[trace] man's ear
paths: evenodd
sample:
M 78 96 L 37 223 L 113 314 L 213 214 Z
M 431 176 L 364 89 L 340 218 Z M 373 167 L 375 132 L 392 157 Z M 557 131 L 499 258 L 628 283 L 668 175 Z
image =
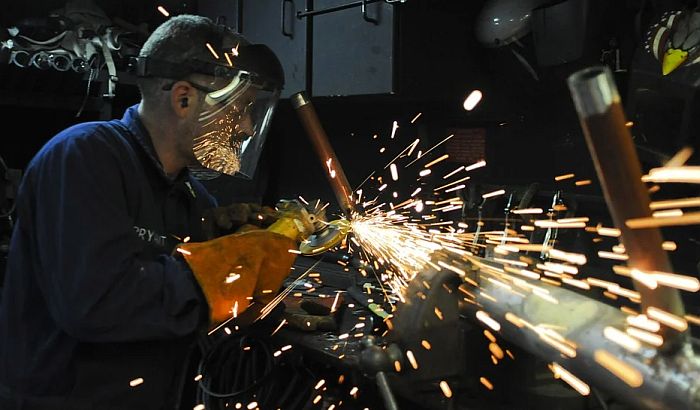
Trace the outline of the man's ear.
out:
M 179 118 L 184 118 L 188 116 L 195 105 L 196 97 L 196 90 L 186 81 L 177 81 L 172 87 L 170 94 L 170 102 L 173 110 Z

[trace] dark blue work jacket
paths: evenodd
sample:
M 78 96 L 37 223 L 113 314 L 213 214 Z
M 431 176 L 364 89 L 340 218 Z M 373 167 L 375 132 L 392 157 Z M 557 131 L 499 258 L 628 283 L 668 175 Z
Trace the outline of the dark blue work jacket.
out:
M 214 200 L 186 169 L 174 179 L 166 177 L 149 137 L 135 106 L 128 109 L 121 120 L 85 123 L 71 127 L 51 139 L 32 160 L 26 171 L 17 201 L 17 219 L 11 242 L 8 265 L 0 307 L 0 398 L 0 408 L 127 409 L 157 409 L 174 407 L 185 359 L 208 317 L 206 301 L 186 265 L 172 254 L 173 246 L 189 235 L 193 241 L 202 240 L 201 221 L 203 209 L 214 206 Z

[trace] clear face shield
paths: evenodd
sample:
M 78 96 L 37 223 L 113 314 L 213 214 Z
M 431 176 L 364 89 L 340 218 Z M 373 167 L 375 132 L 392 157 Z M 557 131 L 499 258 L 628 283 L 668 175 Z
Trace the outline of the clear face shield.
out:
M 193 150 L 195 157 L 203 167 L 226 174 L 252 178 L 262 151 L 266 136 L 280 92 L 278 88 L 271 88 L 257 80 L 254 74 L 241 70 L 221 88 L 209 91 L 204 98 L 203 107 L 198 117 L 198 124 L 194 139 Z
M 188 81 L 194 88 L 206 94 L 197 118 L 192 152 L 201 166 L 215 172 L 247 178 L 253 177 L 284 81 L 283 69 L 278 59 L 268 47 L 261 44 L 250 44 L 239 35 L 222 29 L 222 36 L 229 38 L 228 44 L 237 44 L 234 48 L 217 47 L 218 53 L 206 42 L 214 58 L 210 61 L 198 59 L 176 62 L 143 56 L 133 58 L 129 64 L 138 77 L 153 77 Z M 194 74 L 204 76 L 196 80 L 190 76 Z M 162 88 L 169 90 L 172 85 Z

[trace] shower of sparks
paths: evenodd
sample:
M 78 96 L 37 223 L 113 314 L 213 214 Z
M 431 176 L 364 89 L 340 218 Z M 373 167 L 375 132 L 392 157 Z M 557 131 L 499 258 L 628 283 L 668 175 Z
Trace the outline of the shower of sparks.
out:
M 621 237 L 620 227 L 607 227 L 584 216 L 562 218 L 567 209 L 555 200 L 550 207 L 507 208 L 500 216 L 476 219 L 472 222 L 455 220 L 447 213 L 461 209 L 466 201 L 452 191 L 466 187 L 470 178 L 464 174 L 487 165 L 485 160 L 452 168 L 446 165 L 449 155 L 441 153 L 428 155 L 455 135 L 450 135 L 425 151 L 416 138 L 381 169 L 370 174 L 354 191 L 353 199 L 364 211 L 348 215 L 352 233 L 347 242 L 349 251 L 360 258 L 362 276 L 377 278 L 379 287 L 366 290 L 377 304 L 383 304 L 387 312 L 393 311 L 397 302 L 406 302 L 409 297 L 425 298 L 431 284 L 413 280 L 426 270 L 454 272 L 464 283 L 459 288 L 460 297 L 475 307 L 475 316 L 489 341 L 487 353 L 495 364 L 513 354 L 499 346 L 494 334 L 504 327 L 514 326 L 533 334 L 567 359 L 577 358 L 578 340 L 563 327 L 529 321 L 528 314 L 509 312 L 502 316 L 490 311 L 487 302 L 498 303 L 503 291 L 518 297 L 535 296 L 554 310 L 560 304 L 555 293 L 549 291 L 555 286 L 580 292 L 591 290 L 592 298 L 601 299 L 600 295 L 623 302 L 641 303 L 640 293 L 612 281 L 590 277 L 587 271 L 588 257 L 569 248 L 556 235 L 557 229 L 578 229 L 595 237 L 592 242 L 612 241 L 604 249 L 595 249 L 594 255 L 608 263 L 628 260 L 624 246 L 615 239 Z M 700 317 L 689 315 L 682 317 L 651 307 L 642 312 L 623 306 L 627 322 L 604 328 L 599 337 L 625 349 L 631 354 L 639 354 L 642 346 L 661 346 L 665 340 L 658 333 L 662 325 L 683 331 L 691 324 L 700 324 Z M 700 196 L 651 202 L 649 210 L 662 213 L 653 218 L 642 218 L 625 221 L 628 227 L 635 228 L 700 223 L 700 212 L 687 212 L 685 208 L 700 207 Z M 614 266 L 617 277 L 630 278 L 650 289 L 665 286 L 691 292 L 700 291 L 700 281 L 694 277 L 659 271 L 646 271 L 624 266 Z M 594 354 L 595 362 L 632 387 L 639 387 L 643 382 L 641 372 L 628 363 L 599 348 Z M 684 162 L 652 170 L 643 178 L 650 182 L 700 182 L 700 167 L 683 166 Z M 551 368 L 555 376 L 566 382 L 584 396 L 590 393 L 590 387 L 558 364 L 552 363 Z M 570 173 L 553 178 L 563 186 L 571 182 L 571 188 L 588 185 L 592 182 Z M 481 194 L 484 200 L 494 198 L 496 204 L 507 191 L 501 189 Z M 412 369 L 419 369 L 414 352 L 408 350 L 404 353 Z M 445 380 L 438 384 L 446 398 L 453 394 Z M 357 335 L 354 330 L 338 337 L 346 342 Z M 410 178 L 406 169 L 424 157 Z M 440 321 L 447 317 L 436 307 L 431 313 Z M 580 355 L 592 355 L 591 346 L 581 346 Z M 429 341 L 421 340 L 422 352 L 433 349 Z M 409 285 L 422 287 L 415 295 L 406 291 Z M 664 242 L 663 249 L 676 250 L 676 243 Z M 490 391 L 493 384 L 483 376 L 480 381 Z M 532 239 L 540 232 L 548 235 L 546 241 Z M 391 319 L 384 321 L 389 333 L 393 329 Z M 394 138 L 398 123 L 394 121 L 390 138 Z M 400 170 L 404 187 L 391 181 L 397 181 Z M 400 362 L 392 364 L 399 372 Z M 476 232 L 466 232 L 471 225 Z M 338 293 L 332 306 L 338 303 Z
M 420 151 L 416 159 L 415 159 L 406 165 L 406 167 L 408 167 L 424 156 L 431 152 L 431 151 L 444 143 L 450 139 L 454 137 L 455 134 L 450 134 L 450 135 L 442 140 L 438 143 L 436 144 L 427 151 L 421 155 Z
M 422 114 L 420 111 L 410 122 L 411 124 L 415 123 L 415 122 Z

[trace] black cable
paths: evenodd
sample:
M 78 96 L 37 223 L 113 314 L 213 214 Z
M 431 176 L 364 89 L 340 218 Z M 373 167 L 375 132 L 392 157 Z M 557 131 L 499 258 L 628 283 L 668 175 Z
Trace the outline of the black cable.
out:
M 200 390 L 207 396 L 220 399 L 233 398 L 250 392 L 259 387 L 269 378 L 273 370 L 273 357 L 266 342 L 247 336 L 243 336 L 239 338 L 224 338 L 199 362 L 198 373 L 204 376 L 198 383 Z M 209 383 L 216 383 L 217 390 L 222 391 L 226 388 L 225 384 L 231 386 L 242 379 L 235 376 L 232 381 L 224 372 L 234 364 L 240 366 L 251 365 L 250 361 L 245 361 L 240 352 L 244 352 L 245 342 L 251 339 L 260 350 L 253 349 L 253 344 L 249 344 L 251 354 L 256 355 L 262 352 L 265 370 L 261 376 L 255 379 L 246 386 L 231 392 L 215 392 L 209 387 Z M 227 356 L 224 361 L 213 360 L 222 354 Z M 253 366 L 258 364 L 253 362 Z
M 198 366 L 198 374 L 203 376 L 198 382 L 196 397 L 197 403 L 202 404 L 208 409 L 229 409 L 241 402 L 257 401 L 259 407 L 264 409 L 283 408 L 288 410 L 301 409 L 312 400 L 313 387 L 318 377 L 306 366 L 302 355 L 287 355 L 280 359 L 275 359 L 271 353 L 273 349 L 267 340 L 266 333 L 259 333 L 263 336 L 245 335 L 228 335 L 200 340 L 200 347 L 203 353 Z

